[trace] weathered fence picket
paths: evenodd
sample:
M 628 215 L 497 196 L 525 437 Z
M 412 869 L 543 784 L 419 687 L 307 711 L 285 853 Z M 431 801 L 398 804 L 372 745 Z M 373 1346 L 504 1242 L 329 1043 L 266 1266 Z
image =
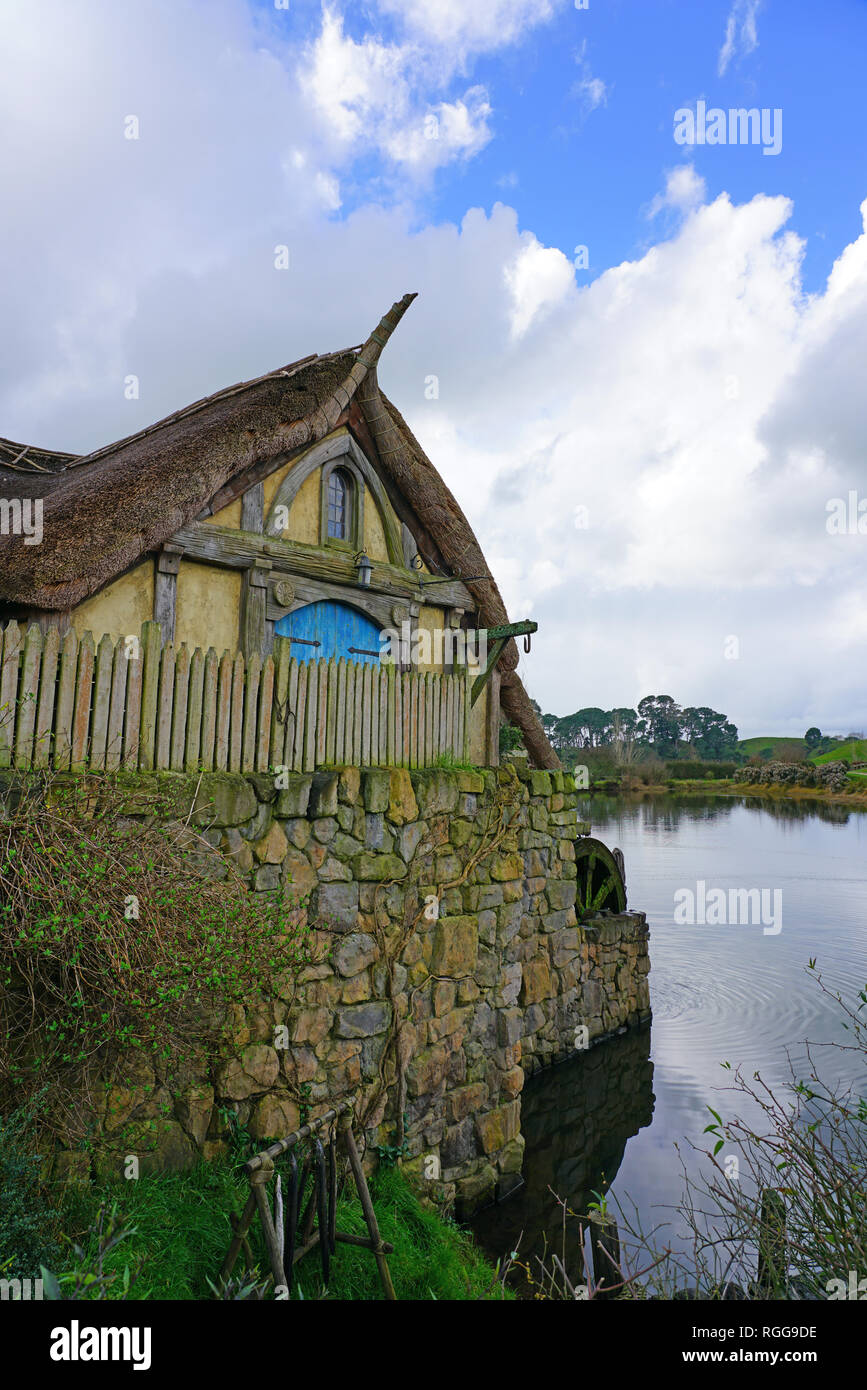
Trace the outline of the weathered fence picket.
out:
M 84 635 L 32 626 L 24 633 L 14 620 L 0 630 L 0 768 L 88 771 L 146 770 L 259 772 L 282 766 L 307 772 L 324 765 L 397 765 L 411 768 L 431 766 L 443 755 L 467 758 L 469 705 L 466 674 L 423 673 L 340 659 L 305 661 L 292 657 L 290 643 L 277 638 L 273 656 L 263 658 L 164 643 L 158 622 L 144 623 L 140 638 Z

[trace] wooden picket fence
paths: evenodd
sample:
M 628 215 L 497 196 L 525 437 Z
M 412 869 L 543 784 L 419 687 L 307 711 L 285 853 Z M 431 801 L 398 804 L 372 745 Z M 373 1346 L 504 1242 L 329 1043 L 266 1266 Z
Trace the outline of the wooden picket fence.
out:
M 466 674 L 402 672 L 390 666 L 331 660 L 301 661 L 292 657 L 289 640 L 277 637 L 273 656 L 245 658 L 241 655 L 162 644 L 159 623 L 145 622 L 140 638 L 95 638 L 31 626 L 25 634 L 13 620 L 0 633 L 0 768 L 109 772 L 119 769 L 250 772 L 282 767 L 305 772 L 324 765 L 432 766 L 443 753 L 461 759 L 468 755 L 469 684 Z

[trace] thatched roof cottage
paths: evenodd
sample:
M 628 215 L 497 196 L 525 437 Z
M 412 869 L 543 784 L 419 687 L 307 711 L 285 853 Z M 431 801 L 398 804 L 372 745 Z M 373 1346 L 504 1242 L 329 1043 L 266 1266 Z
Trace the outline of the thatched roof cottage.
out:
M 288 638 L 293 660 L 377 665 L 383 629 L 431 636 L 507 626 L 507 612 L 472 529 L 459 505 L 401 416 L 379 389 L 375 365 L 414 295 L 397 302 L 361 347 L 306 358 L 198 401 L 134 435 L 81 457 L 0 440 L 0 622 L 8 626 L 3 660 L 16 659 L 17 684 L 4 665 L 6 698 L 25 694 L 27 660 L 22 629 L 36 623 L 46 653 L 52 648 L 51 680 L 60 683 L 64 644 L 83 643 L 88 632 L 113 644 L 157 621 L 160 646 L 177 654 L 197 648 L 266 664 L 278 638 Z M 539 766 L 558 766 L 515 670 L 518 651 L 510 638 L 467 711 L 468 750 L 474 762 L 495 764 L 500 714 L 521 727 L 532 758 Z M 433 641 L 414 647 L 426 674 L 455 671 L 454 643 Z M 46 665 L 32 693 L 35 705 L 61 701 L 45 689 Z M 106 701 L 113 698 L 118 657 L 106 655 Z M 92 660 L 94 690 L 99 682 L 99 654 Z M 398 649 L 398 667 L 410 659 L 405 645 Z

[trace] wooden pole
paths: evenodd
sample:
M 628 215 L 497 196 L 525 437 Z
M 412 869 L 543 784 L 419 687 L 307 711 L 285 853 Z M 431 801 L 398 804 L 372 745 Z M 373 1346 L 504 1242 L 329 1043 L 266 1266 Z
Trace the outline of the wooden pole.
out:
M 254 1195 L 251 1191 L 240 1217 L 236 1217 L 234 1213 L 230 1216 L 233 1232 L 233 1238 L 219 1274 L 220 1281 L 224 1283 L 230 1277 L 239 1253 L 246 1242 L 246 1234 L 252 1221 L 256 1206 Z
M 253 1195 L 260 1218 L 271 1265 L 275 1286 L 286 1286 L 287 1282 L 266 1190 L 267 1184 L 273 1172 L 273 1163 L 269 1160 L 267 1165 L 263 1164 L 250 1178 Z
M 385 1293 L 386 1301 L 397 1301 L 368 1187 L 352 1130 L 352 1122 L 351 1115 L 341 1116 L 340 1128 L 361 1203 L 366 1223 L 371 1239 L 371 1245 Z

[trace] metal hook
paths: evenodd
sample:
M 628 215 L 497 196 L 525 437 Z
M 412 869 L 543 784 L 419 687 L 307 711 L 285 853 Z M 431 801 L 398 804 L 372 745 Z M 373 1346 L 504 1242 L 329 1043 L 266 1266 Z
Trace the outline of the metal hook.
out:
M 524 635 L 523 644 L 523 648 L 525 653 L 529 653 L 531 649 L 531 634 Z

